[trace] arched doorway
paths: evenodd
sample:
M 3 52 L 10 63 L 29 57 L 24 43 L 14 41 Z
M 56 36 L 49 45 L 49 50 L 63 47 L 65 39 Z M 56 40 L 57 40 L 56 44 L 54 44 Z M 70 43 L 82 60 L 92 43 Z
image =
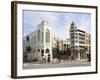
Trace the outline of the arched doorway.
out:
M 49 62 L 50 64 L 50 60 L 51 56 L 52 55 L 48 54 L 47 62 Z
M 41 53 L 42 58 L 44 55 L 44 50 L 42 48 Z
M 50 51 L 47 47 L 46 52 L 47 57 L 46 55 L 47 59 L 47 62 L 50 63 L 51 58 Z

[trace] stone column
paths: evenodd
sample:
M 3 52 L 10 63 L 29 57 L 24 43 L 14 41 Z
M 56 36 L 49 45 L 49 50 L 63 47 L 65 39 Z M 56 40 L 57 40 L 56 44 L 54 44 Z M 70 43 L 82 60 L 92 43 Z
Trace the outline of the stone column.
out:
M 80 60 L 80 52 L 78 52 L 78 56 L 77 60 Z

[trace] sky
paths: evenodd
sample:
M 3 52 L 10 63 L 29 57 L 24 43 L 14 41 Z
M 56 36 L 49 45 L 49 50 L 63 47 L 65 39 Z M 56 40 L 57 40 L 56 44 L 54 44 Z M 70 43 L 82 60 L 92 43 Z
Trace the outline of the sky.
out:
M 30 33 L 35 31 L 36 29 L 37 31 L 37 25 L 41 23 L 41 21 L 45 20 L 49 22 L 48 23 L 51 25 L 53 31 L 56 36 L 62 38 L 60 39 L 64 39 L 69 38 L 69 29 L 72 21 L 73 22 L 74 22 L 77 28 L 85 31 L 89 33 L 91 32 L 91 14 L 89 13 L 79 13 L 73 12 L 75 13 L 69 12 L 58 12 L 44 11 L 40 11 L 28 10 L 24 10 L 23 13 L 23 36 L 28 35 Z

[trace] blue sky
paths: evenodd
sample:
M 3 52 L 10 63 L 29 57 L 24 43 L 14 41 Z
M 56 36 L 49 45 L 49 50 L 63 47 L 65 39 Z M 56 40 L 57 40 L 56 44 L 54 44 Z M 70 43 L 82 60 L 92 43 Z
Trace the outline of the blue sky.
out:
M 46 20 L 48 21 L 51 26 L 53 31 L 55 35 L 63 39 L 68 38 L 69 38 L 69 31 L 70 25 L 72 21 L 75 23 L 76 27 L 85 31 L 89 33 L 90 33 L 91 29 L 91 14 L 87 13 L 79 13 L 63 12 L 58 12 L 42 11 L 34 11 L 34 10 L 32 11 L 28 10 L 24 10 L 23 13 L 23 34 L 24 36 L 36 30 L 37 30 L 37 26 L 41 21 Z

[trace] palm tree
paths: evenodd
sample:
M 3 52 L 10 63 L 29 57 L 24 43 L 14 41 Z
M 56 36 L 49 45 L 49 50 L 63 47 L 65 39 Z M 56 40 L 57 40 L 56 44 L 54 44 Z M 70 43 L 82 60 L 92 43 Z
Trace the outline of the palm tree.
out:
M 26 49 L 26 51 L 30 57 L 30 53 L 32 49 L 30 46 L 27 46 Z

